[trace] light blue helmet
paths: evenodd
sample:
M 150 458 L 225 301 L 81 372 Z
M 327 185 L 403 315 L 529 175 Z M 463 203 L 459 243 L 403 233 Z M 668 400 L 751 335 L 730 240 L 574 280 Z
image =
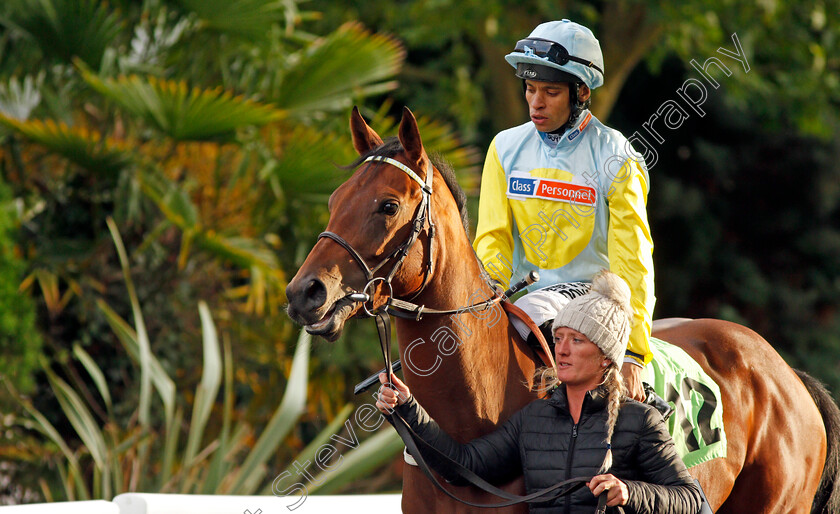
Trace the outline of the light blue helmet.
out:
M 588 28 L 567 19 L 543 23 L 536 27 L 527 38 L 519 41 L 515 50 L 505 56 L 506 61 L 514 67 L 518 78 L 556 82 L 582 82 L 593 90 L 604 83 L 604 67 L 603 58 L 599 42 Z

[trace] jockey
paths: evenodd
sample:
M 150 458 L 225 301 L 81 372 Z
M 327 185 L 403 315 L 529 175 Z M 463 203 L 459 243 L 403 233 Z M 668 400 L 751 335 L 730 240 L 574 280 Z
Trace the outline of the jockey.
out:
M 604 83 L 604 64 L 599 42 L 588 28 L 565 19 L 540 24 L 505 57 L 522 81 L 531 121 L 499 133 L 489 147 L 482 175 L 477 233 L 473 246 L 492 278 L 511 284 L 536 269 L 541 279 L 529 288 L 529 292 L 516 302 L 551 339 L 551 318 L 572 298 L 585 294 L 593 277 L 602 269 L 609 269 L 627 282 L 632 292 L 633 325 L 622 369 L 631 397 L 644 400 L 640 371 L 652 359 L 649 343 L 654 296 L 653 246 L 646 211 L 649 182 L 645 162 L 621 133 L 603 124 L 588 111 L 592 91 Z M 523 338 L 530 336 L 523 322 L 513 321 Z

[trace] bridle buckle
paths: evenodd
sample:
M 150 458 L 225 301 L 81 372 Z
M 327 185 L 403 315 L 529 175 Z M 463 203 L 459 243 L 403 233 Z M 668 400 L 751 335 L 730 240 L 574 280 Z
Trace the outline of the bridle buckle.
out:
M 388 307 L 390 306 L 393 299 L 393 288 L 389 280 L 383 277 L 372 277 L 364 287 L 362 293 L 366 298 L 362 304 L 364 311 L 370 316 L 374 316 L 381 312 L 387 313 Z M 388 288 L 387 300 L 385 304 L 377 310 L 375 309 L 373 304 L 374 294 L 373 288 L 375 284 L 380 281 Z M 370 308 L 368 307 L 368 303 L 370 303 Z

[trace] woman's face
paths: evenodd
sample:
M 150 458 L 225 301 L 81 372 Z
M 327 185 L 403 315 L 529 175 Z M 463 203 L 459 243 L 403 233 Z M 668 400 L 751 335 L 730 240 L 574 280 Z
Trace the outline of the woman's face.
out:
M 593 389 L 601 383 L 604 371 L 611 361 L 605 357 L 601 350 L 582 333 L 567 327 L 559 327 L 554 331 L 555 359 L 557 366 L 557 378 L 568 387 L 582 387 L 588 390 Z

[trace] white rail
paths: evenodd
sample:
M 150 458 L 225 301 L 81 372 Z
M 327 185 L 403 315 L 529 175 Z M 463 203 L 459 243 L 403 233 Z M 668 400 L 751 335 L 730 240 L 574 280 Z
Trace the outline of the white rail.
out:
M 304 497 L 192 495 L 138 493 L 127 493 L 119 495 L 111 502 L 103 500 L 36 504 L 0 507 L 0 514 L 183 514 L 190 513 L 213 514 L 288 514 L 292 512 L 303 514 L 314 514 L 339 512 L 346 514 L 377 512 L 384 513 L 401 513 L 401 498 L 400 494 L 376 495 L 340 495 L 310 496 Z
M 59 502 L 47 504 L 33 504 L 13 506 L 1 507 L 2 514 L 121 514 L 120 508 L 115 503 L 103 500 L 98 500 L 94 501 Z

